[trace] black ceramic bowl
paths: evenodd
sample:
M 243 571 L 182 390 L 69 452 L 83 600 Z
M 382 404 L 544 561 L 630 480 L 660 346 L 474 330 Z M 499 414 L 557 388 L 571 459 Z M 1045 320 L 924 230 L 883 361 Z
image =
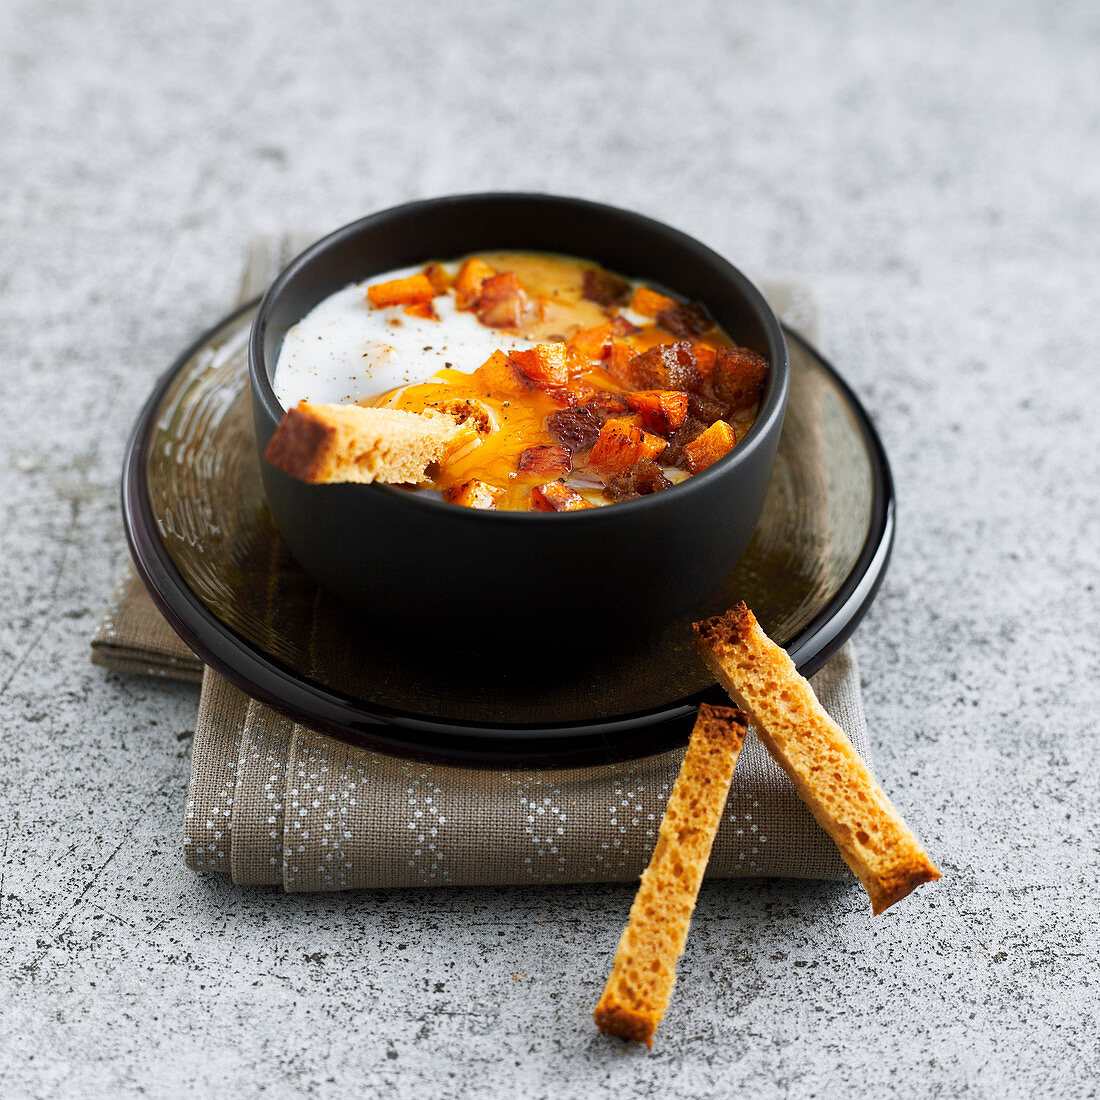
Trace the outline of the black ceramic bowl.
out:
M 265 491 L 276 526 L 293 555 L 324 587 L 364 609 L 372 628 L 392 629 L 425 644 L 463 651 L 487 648 L 534 663 L 594 645 L 608 647 L 687 612 L 725 579 L 746 547 L 762 509 L 790 384 L 787 352 L 780 325 L 759 291 L 722 257 L 685 234 L 637 214 L 581 200 L 536 194 L 480 194 L 415 202 L 372 215 L 334 232 L 296 257 L 265 294 L 252 329 L 249 358 L 256 436 L 261 455 L 284 412 L 270 384 L 285 333 L 321 300 L 350 283 L 396 268 L 481 250 L 532 250 L 576 255 L 705 304 L 719 325 L 738 342 L 765 355 L 771 368 L 756 423 L 730 454 L 672 489 L 635 500 L 572 513 L 497 512 L 468 509 L 388 485 L 304 485 L 261 461 Z

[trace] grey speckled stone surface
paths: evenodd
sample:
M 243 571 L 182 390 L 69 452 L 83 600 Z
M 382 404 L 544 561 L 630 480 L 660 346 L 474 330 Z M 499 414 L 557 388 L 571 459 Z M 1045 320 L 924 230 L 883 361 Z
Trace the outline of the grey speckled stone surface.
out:
M 1100 309 L 1100 10 L 1093 2 L 908 5 L 777 3 L 736 10 L 726 3 L 483 5 L 8 2 L 0 6 L 0 370 L 4 496 L 0 551 L 0 928 L 0 1091 L 5 1096 L 736 1096 L 1089 1096 L 1098 1090 L 1100 792 L 1095 729 L 1100 706 L 1096 319 Z M 323 230 L 407 197 L 482 188 L 543 188 L 634 206 L 703 237 L 754 275 L 795 277 L 816 289 L 825 321 L 824 347 L 872 410 L 894 463 L 900 506 L 899 542 L 888 581 L 857 637 L 878 774 L 946 870 L 945 878 L 875 921 L 858 889 L 772 882 L 707 884 L 673 1006 L 651 1055 L 594 1035 L 589 1016 L 632 894 L 628 888 L 508 889 L 292 897 L 195 878 L 180 863 L 180 828 L 195 689 L 107 674 L 88 665 L 87 637 L 123 559 L 116 486 L 126 433 L 157 372 L 232 299 L 243 248 L 253 231 L 308 225 Z

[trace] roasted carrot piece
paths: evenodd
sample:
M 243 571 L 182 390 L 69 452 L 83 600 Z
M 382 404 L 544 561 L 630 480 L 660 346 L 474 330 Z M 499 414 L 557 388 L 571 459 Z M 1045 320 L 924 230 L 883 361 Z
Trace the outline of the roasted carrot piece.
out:
M 455 279 L 456 302 L 458 309 L 472 309 L 475 305 L 485 281 L 497 273 L 485 260 L 473 257 L 465 260 Z
M 675 307 L 678 303 L 673 299 L 641 285 L 635 292 L 630 307 L 635 312 L 644 316 L 655 318 L 660 311 Z
M 419 273 L 408 277 L 391 280 L 369 286 L 367 292 L 368 299 L 375 308 L 382 308 L 397 305 L 411 305 L 430 302 L 435 296 L 435 289 L 424 274 Z
M 423 273 L 432 285 L 437 295 L 445 293 L 451 287 L 451 279 L 443 265 L 436 263 L 429 263 L 423 268 Z
M 475 372 L 476 379 L 486 396 L 518 393 L 531 389 L 531 384 L 512 363 L 505 352 L 497 350 Z
M 628 393 L 624 397 L 630 408 L 640 413 L 647 428 L 661 435 L 667 435 L 682 425 L 688 413 L 691 397 L 688 393 L 668 390 L 645 390 Z
M 582 406 L 589 402 L 597 393 L 596 388 L 590 383 L 578 378 L 572 378 L 563 389 L 556 391 L 554 395 L 562 400 L 569 406 Z
M 627 366 L 637 353 L 636 349 L 630 342 L 616 339 L 611 341 L 606 367 L 611 374 L 622 382 L 627 382 L 629 375 Z
M 545 484 L 536 486 L 532 490 L 532 509 L 540 511 L 569 511 L 585 509 L 592 507 L 582 496 L 559 481 L 552 481 Z
M 615 325 L 608 323 L 578 330 L 569 337 L 568 346 L 581 358 L 588 361 L 598 361 L 603 359 L 607 354 L 616 331 Z
M 513 365 L 527 378 L 536 385 L 545 388 L 549 387 L 564 386 L 569 382 L 570 359 L 566 346 L 560 343 L 538 344 L 531 349 L 515 350 L 508 353 L 508 357 Z
M 683 448 L 689 472 L 697 473 L 711 466 L 731 450 L 737 442 L 734 429 L 725 421 L 719 419 Z
M 642 436 L 637 449 L 635 461 L 638 462 L 655 459 L 668 448 L 668 441 L 656 435 L 643 431 Z
M 485 510 L 496 510 L 496 498 L 503 494 L 504 490 L 476 479 L 471 479 L 459 485 L 455 486 L 447 490 L 444 494 L 444 499 L 449 502 L 461 506 Z
M 613 418 L 606 421 L 602 427 L 598 438 L 592 448 L 589 459 L 590 463 L 605 473 L 614 475 L 622 472 L 637 461 L 639 450 L 642 442 L 643 432 L 641 428 L 626 418 Z
M 599 392 L 587 402 L 587 406 L 596 412 L 606 417 L 620 416 L 625 417 L 628 411 L 624 393 L 610 392 Z
M 425 319 L 438 321 L 439 318 L 434 309 L 432 302 L 420 302 L 406 306 L 404 312 L 409 315 Z

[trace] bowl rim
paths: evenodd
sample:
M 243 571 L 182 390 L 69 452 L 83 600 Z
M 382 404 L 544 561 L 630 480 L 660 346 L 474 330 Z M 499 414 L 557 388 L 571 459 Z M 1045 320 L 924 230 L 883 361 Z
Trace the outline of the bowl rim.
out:
M 789 390 L 789 356 L 782 325 L 762 293 L 746 275 L 716 251 L 685 232 L 643 214 L 591 200 L 538 192 L 470 192 L 417 200 L 391 206 L 344 225 L 315 241 L 287 264 L 261 297 L 248 340 L 248 366 L 253 399 L 272 422 L 278 423 L 286 411 L 275 395 L 264 352 L 264 344 L 269 317 L 283 293 L 320 255 L 347 239 L 391 220 L 444 207 L 494 203 L 513 204 L 547 202 L 568 208 L 598 213 L 659 232 L 718 267 L 760 321 L 769 349 L 769 375 L 763 400 L 751 428 L 730 452 L 706 469 L 676 484 L 676 501 L 686 508 L 688 492 L 702 492 L 717 479 L 728 476 L 757 450 L 769 446 L 769 439 L 781 429 Z M 410 492 L 396 485 L 373 483 L 345 486 L 358 493 L 382 493 L 413 508 L 428 508 L 468 523 L 511 524 L 545 522 L 549 515 L 559 522 L 596 524 L 612 522 L 625 511 L 659 507 L 666 494 L 656 493 L 606 506 L 567 512 L 544 513 L 532 510 L 491 510 L 460 508 L 430 494 Z

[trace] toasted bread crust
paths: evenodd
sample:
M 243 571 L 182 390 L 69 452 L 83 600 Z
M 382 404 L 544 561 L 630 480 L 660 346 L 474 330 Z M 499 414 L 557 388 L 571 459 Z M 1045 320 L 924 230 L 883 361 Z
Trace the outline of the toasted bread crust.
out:
M 790 778 L 817 821 L 836 843 L 841 855 L 866 889 L 876 915 L 907 895 L 920 884 L 940 878 L 940 873 L 860 758 L 845 733 L 825 712 L 808 682 L 798 674 L 788 655 L 767 637 L 743 602 L 722 615 L 694 624 L 696 649 L 733 700 L 751 715 L 760 740 Z
M 307 483 L 357 482 L 414 483 L 424 479 L 427 466 L 443 457 L 461 431 L 455 417 L 435 412 L 413 413 L 395 409 L 342 405 L 314 405 L 303 401 L 286 413 L 269 442 L 264 455 L 266 462 Z
M 703 704 L 699 712 L 685 757 L 660 826 L 657 844 L 641 882 L 615 956 L 613 969 L 593 1016 L 601 1031 L 652 1046 L 653 1036 L 669 1004 L 675 979 L 675 967 L 686 943 L 690 921 L 747 726 L 747 715 L 734 709 Z

